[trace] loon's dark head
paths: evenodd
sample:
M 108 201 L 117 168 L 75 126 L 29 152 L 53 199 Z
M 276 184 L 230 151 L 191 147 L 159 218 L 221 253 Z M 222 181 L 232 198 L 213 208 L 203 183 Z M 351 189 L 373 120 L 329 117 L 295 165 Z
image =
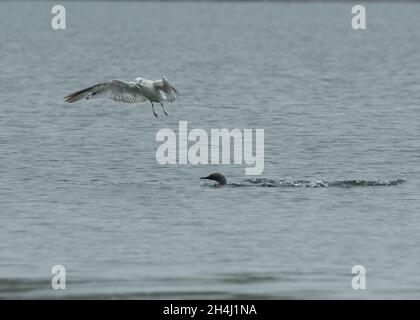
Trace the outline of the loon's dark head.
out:
M 219 185 L 226 185 L 227 182 L 225 177 L 220 173 L 213 173 L 206 177 L 202 177 L 199 179 L 204 179 L 213 180 L 217 182 L 218 182 Z

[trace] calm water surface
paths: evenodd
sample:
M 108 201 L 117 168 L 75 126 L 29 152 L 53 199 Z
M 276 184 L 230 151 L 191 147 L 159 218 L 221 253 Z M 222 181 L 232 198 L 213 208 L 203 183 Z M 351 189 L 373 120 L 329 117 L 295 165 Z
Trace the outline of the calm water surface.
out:
M 229 3 L 155 3 L 67 2 L 67 31 L 53 31 L 50 26 L 52 2 L 0 2 L 0 298 L 331 298 L 420 298 L 420 163 L 420 53 L 420 4 L 368 4 L 368 30 L 356 32 L 351 29 L 351 4 Z M 179 120 L 187 120 L 190 128 L 263 128 L 265 132 L 265 171 L 257 180 L 247 181 L 245 166 L 159 165 L 155 159 L 157 131 L 162 128 L 177 129 Z M 69 105 L 63 102 L 64 95 L 103 80 L 117 78 L 129 80 L 139 76 L 155 79 L 166 75 L 183 95 L 176 105 L 167 105 L 168 117 L 154 118 L 148 103 L 140 106 L 94 101 Z M 57 292 L 50 287 L 52 265 L 63 264 L 67 271 L 67 291 Z M 359 263 L 367 268 L 367 291 L 351 289 L 351 267 Z M 233 185 L 212 189 L 197 178 L 215 171 L 223 172 Z M 361 179 L 368 183 L 351 183 Z

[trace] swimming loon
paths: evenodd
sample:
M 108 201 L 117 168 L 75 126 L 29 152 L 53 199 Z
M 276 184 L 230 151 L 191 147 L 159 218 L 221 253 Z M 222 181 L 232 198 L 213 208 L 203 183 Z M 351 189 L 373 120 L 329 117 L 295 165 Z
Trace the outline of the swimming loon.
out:
M 218 182 L 219 185 L 226 185 L 227 183 L 226 179 L 223 174 L 219 173 L 213 173 L 206 177 L 202 177 L 199 179 L 204 179 L 213 180 L 217 182 Z

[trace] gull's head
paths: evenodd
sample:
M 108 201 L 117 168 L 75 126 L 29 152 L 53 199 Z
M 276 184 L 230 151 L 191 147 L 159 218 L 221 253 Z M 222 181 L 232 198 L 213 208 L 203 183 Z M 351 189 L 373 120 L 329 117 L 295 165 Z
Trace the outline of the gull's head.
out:
M 135 82 L 141 83 L 143 79 L 144 78 L 138 77 L 136 79 L 135 77 Z

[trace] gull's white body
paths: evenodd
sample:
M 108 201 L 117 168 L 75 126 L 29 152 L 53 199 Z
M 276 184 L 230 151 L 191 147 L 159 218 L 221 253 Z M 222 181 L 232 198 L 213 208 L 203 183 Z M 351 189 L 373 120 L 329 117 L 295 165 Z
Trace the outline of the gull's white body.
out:
M 157 102 L 161 104 L 163 110 L 166 116 L 167 115 L 162 102 L 172 102 L 176 101 L 179 95 L 178 91 L 171 85 L 167 79 L 163 78 L 160 80 L 149 80 L 141 78 L 137 78 L 133 81 L 127 82 L 120 80 L 112 80 L 97 84 L 93 86 L 73 93 L 65 97 L 65 101 L 70 103 L 85 99 L 111 99 L 118 102 L 131 103 L 141 103 L 147 101 L 151 101 L 153 113 L 157 118 L 157 115 L 154 110 L 153 102 Z
M 171 92 L 166 92 L 163 90 L 164 84 L 165 79 L 159 80 L 154 81 L 140 78 L 136 78 L 134 82 L 137 87 L 142 94 L 150 101 L 155 102 L 172 102 L 176 100 L 176 91 L 171 94 Z

